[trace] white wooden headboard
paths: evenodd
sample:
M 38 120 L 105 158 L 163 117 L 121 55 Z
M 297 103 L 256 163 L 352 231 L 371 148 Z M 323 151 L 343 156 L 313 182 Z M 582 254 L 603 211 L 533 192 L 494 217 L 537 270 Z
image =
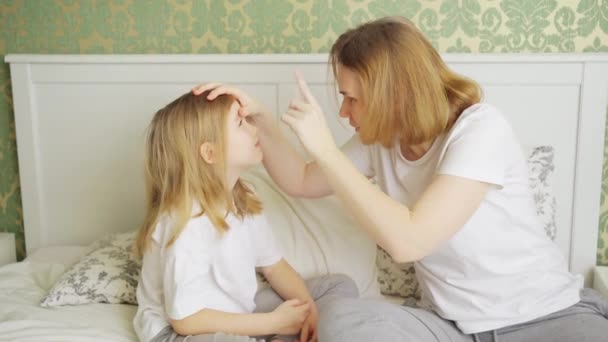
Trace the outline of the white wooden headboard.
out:
M 294 55 L 8 55 L 5 60 L 10 63 L 15 114 L 26 243 L 28 252 L 50 245 L 87 244 L 105 233 L 132 230 L 140 225 L 144 211 L 142 171 L 144 131 L 155 111 L 196 84 L 206 81 L 226 82 L 242 87 L 265 102 L 276 113 L 281 113 L 294 94 L 293 70 L 300 69 L 325 108 L 338 144 L 343 142 L 353 133 L 348 125 L 338 120 L 333 89 L 328 83 L 327 54 Z M 605 123 L 608 93 L 608 54 L 512 55 L 462 55 L 446 54 L 444 58 L 453 69 L 480 82 L 484 88 L 485 100 L 499 107 L 511 121 L 524 145 L 552 145 L 556 150 L 554 188 L 557 199 L 557 243 L 568 257 L 572 272 L 585 274 L 588 283 L 596 261 L 597 240 Z

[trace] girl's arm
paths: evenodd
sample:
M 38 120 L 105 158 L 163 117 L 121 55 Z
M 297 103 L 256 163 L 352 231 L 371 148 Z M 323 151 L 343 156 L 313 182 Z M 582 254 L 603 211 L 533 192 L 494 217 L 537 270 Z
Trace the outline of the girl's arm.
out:
M 298 299 L 309 302 L 314 303 L 314 301 L 310 295 L 308 290 L 303 280 L 297 272 L 282 258 L 280 261 L 270 266 L 264 267 L 260 267 L 264 276 L 268 281 L 272 288 L 285 300 L 294 299 Z
M 273 311 L 269 313 L 259 313 L 243 314 L 224 312 L 211 309 L 203 309 L 183 319 L 177 320 L 170 320 L 170 324 L 175 332 L 181 335 L 190 335 L 211 334 L 220 332 L 230 334 L 244 336 L 255 336 L 275 334 L 280 334 L 291 335 L 300 332 L 308 319 L 313 314 L 317 317 L 316 310 L 313 303 L 302 301 L 298 299 L 293 299 L 284 302 Z
M 319 315 L 314 300 L 311 296 L 302 278 L 283 258 L 280 261 L 270 266 L 261 268 L 264 275 L 273 289 L 285 300 L 297 299 L 310 304 L 310 312 L 303 324 L 300 334 L 300 341 L 317 341 L 317 324 Z
M 306 162 L 288 142 L 279 129 L 273 115 L 265 107 L 241 90 L 237 88 L 217 83 L 208 83 L 196 87 L 192 90 L 195 95 L 199 95 L 207 91 L 211 90 L 207 96 L 210 101 L 221 95 L 228 94 L 234 96 L 241 106 L 238 114 L 252 119 L 258 129 L 258 134 L 263 154 L 263 164 L 270 175 L 283 191 L 292 196 L 297 197 L 314 198 L 326 196 L 332 194 L 332 190 L 328 183 L 326 178 L 316 162 Z
M 231 334 L 249 336 L 258 336 L 276 333 L 277 328 L 276 319 L 273 312 L 268 313 L 237 314 L 208 309 L 203 309 L 192 315 L 180 320 L 169 320 L 173 329 L 177 334 L 186 336 L 190 335 L 209 334 L 220 332 Z

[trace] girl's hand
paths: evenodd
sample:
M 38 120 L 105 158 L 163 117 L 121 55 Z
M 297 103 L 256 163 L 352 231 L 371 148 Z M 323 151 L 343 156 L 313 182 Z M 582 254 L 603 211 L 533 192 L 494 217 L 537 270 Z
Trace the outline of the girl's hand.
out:
M 294 132 L 298 137 L 301 143 L 314 159 L 318 159 L 322 157 L 324 152 L 330 151 L 336 147 L 331 133 L 328 127 L 323 113 L 317 101 L 311 93 L 301 74 L 297 72 L 296 78 L 302 99 L 295 99 L 291 101 L 287 111 L 281 118 Z
M 310 314 L 311 304 L 308 302 L 297 299 L 293 299 L 284 302 L 275 309 L 272 313 L 276 322 L 277 329 L 276 334 L 285 335 L 294 335 L 300 332 L 305 321 Z
M 233 95 L 240 104 L 239 115 L 246 118 L 258 126 L 266 122 L 265 119 L 269 119 L 272 123 L 272 116 L 261 103 L 251 97 L 241 89 L 219 83 L 209 83 L 205 84 L 196 85 L 192 90 L 193 95 L 200 95 L 206 91 L 210 91 L 206 98 L 211 101 L 221 95 Z
M 300 334 L 300 342 L 317 342 L 317 328 L 318 320 L 319 316 L 317 308 L 315 303 L 311 303 L 311 308 L 310 313 L 304 322 Z

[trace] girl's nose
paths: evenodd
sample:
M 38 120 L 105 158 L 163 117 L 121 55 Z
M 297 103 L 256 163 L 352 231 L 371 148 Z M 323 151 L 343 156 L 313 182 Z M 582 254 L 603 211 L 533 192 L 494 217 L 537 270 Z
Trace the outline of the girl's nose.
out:
M 349 113 L 348 109 L 344 103 L 342 103 L 342 104 L 339 111 L 339 116 L 343 118 L 349 118 L 350 116 L 350 111 Z

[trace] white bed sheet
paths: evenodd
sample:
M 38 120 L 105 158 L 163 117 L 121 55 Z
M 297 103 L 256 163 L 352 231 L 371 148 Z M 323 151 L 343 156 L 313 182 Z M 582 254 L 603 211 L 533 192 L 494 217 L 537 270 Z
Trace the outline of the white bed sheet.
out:
M 17 341 L 21 342 L 58 341 L 66 342 L 77 341 L 138 341 L 132 326 L 132 319 L 137 309 L 135 305 L 105 304 L 93 304 L 45 308 L 38 306 L 41 300 L 59 277 L 75 260 L 68 258 L 52 258 L 54 254 L 45 252 L 34 257 L 30 257 L 25 261 L 0 267 L 0 341 Z M 403 302 L 404 298 L 393 296 L 383 296 L 385 300 L 398 304 Z M 50 257 L 55 262 L 44 262 L 43 256 Z M 74 249 L 72 254 L 79 254 L 82 250 Z
M 48 308 L 39 307 L 39 303 L 59 276 L 64 272 L 65 266 L 58 263 L 49 263 L 25 261 L 8 265 L 0 268 L 0 341 L 18 341 L 22 342 L 37 341 L 137 341 L 132 325 L 132 319 L 138 306 L 111 304 L 94 304 Z

